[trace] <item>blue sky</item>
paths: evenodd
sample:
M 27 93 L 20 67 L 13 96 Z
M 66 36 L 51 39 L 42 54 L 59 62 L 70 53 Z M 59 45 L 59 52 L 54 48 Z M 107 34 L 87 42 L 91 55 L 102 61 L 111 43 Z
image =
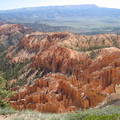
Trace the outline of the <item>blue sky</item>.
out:
M 74 5 L 78 4 L 76 5 L 85 4 L 95 4 L 99 6 L 105 7 L 116 8 L 120 8 L 120 0 L 0 0 L 0 10 L 12 9 L 16 8 L 31 7 L 38 6 L 42 6 L 57 5 Z

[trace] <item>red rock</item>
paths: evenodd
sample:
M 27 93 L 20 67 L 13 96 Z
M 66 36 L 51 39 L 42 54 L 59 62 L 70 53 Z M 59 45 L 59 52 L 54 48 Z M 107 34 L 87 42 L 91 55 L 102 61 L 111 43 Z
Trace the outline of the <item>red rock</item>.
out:
M 66 48 L 55 46 L 54 46 L 44 51 L 39 54 L 38 55 L 37 57 L 33 58 L 33 62 L 34 61 L 32 65 L 34 67 L 40 67 L 46 69 L 46 71 L 56 72 L 60 72 L 68 74 L 71 74 L 75 72 L 76 71 L 81 69 L 82 70 L 86 68 L 91 62 L 91 61 L 88 57 L 88 56 L 82 53 L 79 53 L 73 50 Z
M 20 109 L 23 107 L 19 106 L 23 101 L 24 103 L 24 108 L 27 109 L 33 109 L 37 110 L 41 112 L 66 112 L 79 109 L 80 108 L 87 108 L 96 106 L 99 103 L 105 98 L 105 96 L 101 94 L 97 93 L 97 91 L 89 88 L 89 89 L 88 93 L 86 90 L 84 96 L 81 96 L 82 90 L 84 88 L 79 88 L 71 84 L 71 78 L 69 78 L 63 75 L 57 74 L 48 74 L 47 76 L 40 79 L 35 82 L 37 83 L 41 81 L 42 81 L 42 83 L 47 80 L 49 86 L 42 86 L 42 87 L 37 84 L 33 85 L 33 86 L 37 88 L 37 89 L 34 90 L 38 90 L 38 86 L 39 87 L 39 92 L 37 92 L 35 91 L 30 93 L 30 95 L 27 95 L 27 92 L 26 95 L 24 98 L 26 100 L 22 101 L 21 102 L 22 97 L 19 97 L 19 99 L 17 101 L 19 104 L 16 105 L 20 107 L 16 107 L 12 106 L 15 108 Z M 76 80 L 74 81 L 79 83 L 79 80 Z M 29 91 L 29 87 L 26 87 L 28 91 Z M 11 98 L 11 100 L 15 100 L 13 99 Z M 93 99 L 95 100 L 93 103 Z M 36 103 L 36 107 L 34 106 Z M 75 107 L 70 107 L 73 106 Z
M 26 71 L 30 70 L 26 76 L 33 73 L 38 70 L 39 72 L 43 71 L 42 75 L 45 75 L 37 79 L 31 86 L 27 85 L 26 90 L 18 93 L 9 100 L 14 108 L 19 110 L 24 109 L 31 109 L 36 110 L 42 112 L 53 112 L 51 113 L 67 112 L 75 110 L 79 110 L 80 108 L 85 109 L 96 106 L 100 103 L 103 102 L 106 97 L 111 94 L 116 92 L 116 87 L 115 89 L 116 84 L 120 85 L 120 79 L 119 81 L 120 75 L 120 49 L 114 47 L 101 49 L 99 50 L 94 50 L 97 54 L 93 60 L 89 56 L 89 51 L 85 53 L 85 52 L 76 51 L 76 49 L 88 49 L 97 45 L 102 46 L 102 45 L 113 46 L 112 39 L 116 37 L 114 34 L 109 35 L 109 34 L 100 35 L 92 36 L 82 36 L 76 35 L 69 33 L 42 33 L 36 32 L 24 36 L 24 37 L 19 44 L 19 47 L 15 49 L 13 48 L 9 49 L 10 52 L 8 56 L 11 60 L 11 64 L 13 62 L 20 63 L 29 60 L 32 62 L 26 67 Z M 120 40 L 118 39 L 117 43 L 120 44 Z M 27 76 L 26 80 L 29 83 Z

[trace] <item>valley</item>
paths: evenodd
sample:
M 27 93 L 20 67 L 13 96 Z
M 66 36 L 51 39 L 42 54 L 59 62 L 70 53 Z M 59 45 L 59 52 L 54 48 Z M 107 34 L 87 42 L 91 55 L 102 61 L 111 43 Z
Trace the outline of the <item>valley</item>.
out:
M 75 33 L 80 34 L 89 35 L 93 35 L 103 33 L 119 33 L 120 25 L 120 20 L 119 22 L 120 16 L 120 11 L 119 9 L 111 8 L 100 7 L 96 5 L 92 4 L 84 5 L 75 5 L 55 6 L 51 6 L 37 7 L 23 8 L 19 9 L 7 10 L 0 11 L 0 22 L 10 23 L 15 24 L 22 24 L 32 28 L 36 31 L 47 32 L 64 32 L 66 31 Z
M 119 50 L 120 42 L 120 36 L 117 34 L 109 34 L 87 35 L 78 35 L 73 33 L 67 32 L 43 32 L 35 31 L 30 28 L 17 24 L 4 24 L 0 26 L 0 68 L 1 74 L 0 83 L 2 92 L 0 93 L 1 101 L 0 105 L 3 107 L 7 105 L 8 102 L 13 109 L 20 110 L 33 110 L 38 111 L 44 113 L 63 113 L 70 112 L 87 109 L 91 108 L 108 106 L 112 104 L 118 104 L 114 101 L 120 100 L 120 86 L 119 88 L 120 80 L 119 82 L 120 74 L 120 48 Z

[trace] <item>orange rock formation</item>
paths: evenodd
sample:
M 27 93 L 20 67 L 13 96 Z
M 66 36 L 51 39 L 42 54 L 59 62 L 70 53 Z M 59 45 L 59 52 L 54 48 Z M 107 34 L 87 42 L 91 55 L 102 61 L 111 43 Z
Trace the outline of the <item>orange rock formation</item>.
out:
M 18 93 L 18 94 L 11 98 L 11 105 L 15 108 L 19 110 L 26 109 L 33 109 L 42 112 L 53 112 L 51 113 L 65 112 L 77 110 L 80 108 L 86 108 L 93 107 L 95 106 L 105 98 L 105 95 L 99 93 L 95 90 L 93 90 L 90 88 L 89 87 L 89 91 L 83 91 L 83 89 L 78 87 L 71 83 L 74 82 L 78 84 L 76 85 L 80 84 L 79 80 L 75 80 L 72 78 L 71 77 L 69 78 L 64 75 L 60 74 L 48 74 L 48 75 L 42 78 L 37 80 L 32 86 L 26 86 L 24 91 Z M 94 102 L 93 100 L 94 98 Z
M 22 91 L 21 90 L 14 96 L 10 98 L 10 102 L 13 107 L 19 110 L 27 109 L 31 109 L 36 110 L 42 112 L 50 112 L 54 113 L 74 111 L 80 109 L 84 109 L 97 106 L 100 103 L 109 95 L 112 93 L 115 93 L 115 88 L 116 84 L 120 84 L 120 49 L 115 47 L 106 48 L 102 48 L 98 50 L 93 50 L 97 54 L 93 60 L 88 56 L 91 51 L 83 52 L 83 49 L 88 49 L 92 48 L 96 46 L 101 47 L 102 45 L 109 46 L 115 46 L 115 44 L 120 45 L 119 37 L 114 34 L 106 34 L 93 36 L 89 36 L 75 35 L 71 33 L 51 33 L 33 32 L 35 33 L 28 34 L 23 37 L 18 45 L 10 48 L 9 47 L 7 56 L 10 60 L 11 64 L 15 63 L 24 62 L 28 60 L 31 62 L 26 66 L 24 66 L 26 72 L 22 71 L 23 75 L 17 77 L 25 76 L 24 80 L 25 78 L 28 82 L 28 77 L 33 74 L 34 78 L 37 78 L 32 85 L 26 85 Z M 38 77 L 39 73 L 39 69 L 43 71 L 42 77 Z M 16 28 L 16 24 L 14 27 Z M 10 27 L 10 31 L 12 31 Z

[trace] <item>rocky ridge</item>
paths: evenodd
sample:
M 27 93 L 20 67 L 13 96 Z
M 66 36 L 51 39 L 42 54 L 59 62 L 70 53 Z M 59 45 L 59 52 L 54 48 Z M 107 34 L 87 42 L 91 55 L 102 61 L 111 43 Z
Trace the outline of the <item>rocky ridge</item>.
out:
M 119 76 L 120 70 L 120 49 L 116 47 L 120 44 L 119 40 L 119 36 L 114 34 L 107 34 L 92 36 L 85 36 L 75 35 L 71 33 L 64 32 L 54 33 L 49 33 L 35 32 L 33 33 L 27 34 L 23 36 L 17 46 L 10 47 L 6 56 L 9 60 L 10 64 L 17 64 L 22 63 L 28 61 L 28 63 L 20 69 L 21 74 L 17 77 L 15 82 L 24 80 L 25 84 L 22 88 L 23 90 L 19 89 L 17 94 L 9 99 L 10 102 L 13 107 L 19 110 L 27 109 L 31 109 L 36 110 L 42 112 L 50 112 L 54 113 L 63 112 L 67 112 L 76 110 L 80 109 L 84 109 L 97 106 L 97 105 L 105 100 L 107 96 L 111 95 L 111 94 L 116 92 L 115 90 L 115 86 L 120 83 Z M 95 56 L 92 59 L 91 54 Z
M 24 25 L 12 24 L 2 24 L 0 27 L 0 46 L 5 47 L 5 48 L 10 46 L 15 45 L 18 43 L 19 43 L 19 42 L 26 33 L 30 33 L 32 30 L 28 28 L 23 26 Z

